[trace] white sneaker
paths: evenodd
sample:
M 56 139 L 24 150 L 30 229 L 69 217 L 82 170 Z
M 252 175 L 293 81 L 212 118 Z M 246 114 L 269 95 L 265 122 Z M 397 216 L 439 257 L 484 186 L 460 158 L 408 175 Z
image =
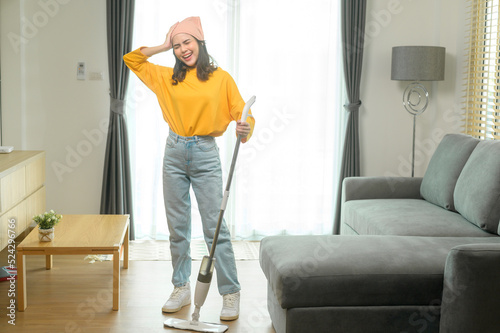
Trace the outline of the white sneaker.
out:
M 179 287 L 175 287 L 169 299 L 165 303 L 162 308 L 162 312 L 171 313 L 179 311 L 182 307 L 191 304 L 191 295 L 190 284 L 188 283 L 183 286 Z
M 220 316 L 220 320 L 229 321 L 238 319 L 239 315 L 240 303 L 240 291 L 235 293 L 223 295 L 223 307 Z

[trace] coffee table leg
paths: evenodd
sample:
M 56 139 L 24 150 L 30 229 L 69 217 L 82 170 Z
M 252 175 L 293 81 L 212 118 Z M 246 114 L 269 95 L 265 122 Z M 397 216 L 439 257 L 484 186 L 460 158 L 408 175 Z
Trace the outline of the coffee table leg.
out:
M 26 279 L 25 256 L 22 251 L 18 251 L 17 256 L 17 289 L 18 293 L 17 297 L 18 307 L 18 311 L 22 312 L 26 309 L 27 305 L 26 286 Z
M 120 250 L 118 249 L 114 251 L 113 256 L 113 310 L 117 311 L 118 309 L 119 311 L 120 291 Z
M 125 234 L 124 245 L 123 265 L 124 269 L 128 269 L 129 259 L 129 226 L 127 226 L 127 229 Z
M 49 270 L 52 268 L 53 263 L 52 259 L 52 255 L 46 255 L 46 269 Z

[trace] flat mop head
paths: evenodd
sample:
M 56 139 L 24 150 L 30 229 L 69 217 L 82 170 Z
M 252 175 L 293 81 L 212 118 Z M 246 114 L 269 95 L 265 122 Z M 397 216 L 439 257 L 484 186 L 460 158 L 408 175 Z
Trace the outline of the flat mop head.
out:
M 228 326 L 222 324 L 208 323 L 197 321 L 192 321 L 174 318 L 168 318 L 164 323 L 165 326 L 178 329 L 194 331 L 200 332 L 219 333 L 225 332 L 228 330 Z

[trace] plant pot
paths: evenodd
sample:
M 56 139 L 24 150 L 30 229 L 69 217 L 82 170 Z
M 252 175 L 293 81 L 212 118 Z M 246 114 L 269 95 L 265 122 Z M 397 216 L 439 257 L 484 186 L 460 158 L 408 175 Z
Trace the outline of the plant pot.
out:
M 53 240 L 54 238 L 54 228 L 49 228 L 51 229 L 40 229 L 38 230 L 39 234 L 38 234 L 40 242 L 49 242 Z

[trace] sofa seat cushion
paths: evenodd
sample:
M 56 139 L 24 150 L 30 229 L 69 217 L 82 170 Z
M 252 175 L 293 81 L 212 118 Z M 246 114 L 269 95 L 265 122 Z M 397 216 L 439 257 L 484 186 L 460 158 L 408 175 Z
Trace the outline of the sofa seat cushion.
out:
M 447 255 L 452 248 L 461 244 L 480 243 L 500 243 L 500 237 L 466 237 L 462 238 L 444 237 L 359 236 L 324 235 L 312 236 L 273 236 L 264 238 L 261 243 L 260 252 L 260 264 L 269 284 L 282 308 L 337 306 L 381 306 L 404 305 L 428 305 L 441 299 L 443 287 L 443 273 Z
M 389 235 L 412 236 L 431 236 L 454 237 L 497 237 L 497 235 L 486 232 L 468 221 L 458 213 L 449 211 L 424 200 L 414 199 L 370 199 L 368 200 L 355 200 L 345 202 L 342 208 L 343 221 L 356 233 L 362 235 Z

